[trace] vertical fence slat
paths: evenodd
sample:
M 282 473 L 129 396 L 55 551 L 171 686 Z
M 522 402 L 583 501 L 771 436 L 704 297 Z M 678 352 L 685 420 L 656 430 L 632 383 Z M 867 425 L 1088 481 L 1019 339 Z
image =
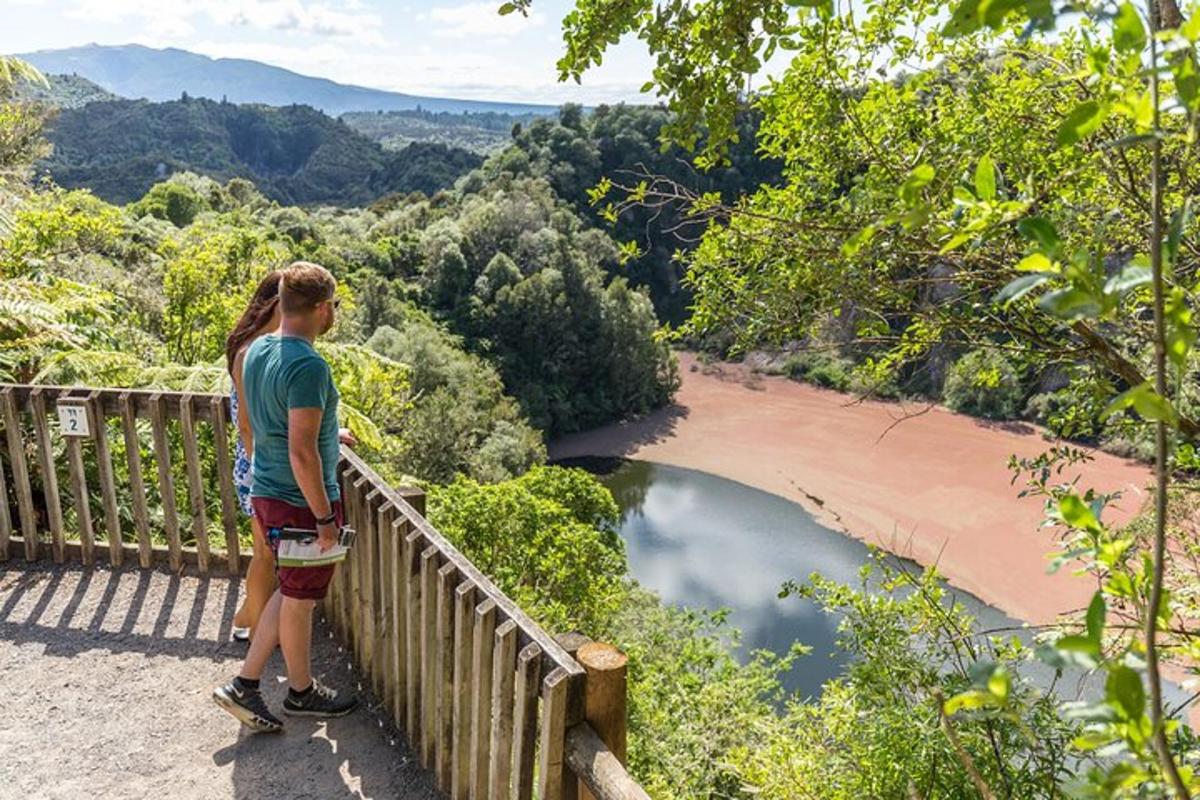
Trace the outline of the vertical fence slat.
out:
M 492 682 L 492 716 L 490 772 L 491 797 L 503 800 L 508 800 L 510 793 L 514 715 L 514 688 L 516 661 L 517 631 L 516 623 L 510 618 L 496 629 Z
M 13 488 L 17 501 L 21 528 L 24 541 L 26 559 L 31 562 L 39 557 L 39 535 L 33 502 L 29 470 L 20 423 L 20 408 L 12 388 L 7 388 L 0 391 L 11 467 L 14 484 Z
M 171 472 L 171 461 L 167 427 L 166 402 L 161 393 L 154 393 L 149 400 L 149 405 L 156 464 L 163 510 L 164 531 L 168 542 L 169 562 L 172 571 L 178 571 L 183 567 L 179 525 L 174 482 Z
M 436 739 L 436 704 L 438 692 L 438 682 L 436 674 L 436 658 L 438 645 L 436 619 L 438 549 L 431 545 L 423 551 L 421 556 L 422 648 L 421 684 L 422 689 L 421 738 L 421 761 L 426 770 L 434 766 L 434 750 Z
M 493 658 L 497 613 L 497 605 L 492 599 L 488 598 L 475 607 L 472 652 L 472 669 L 473 699 L 470 768 L 470 800 L 487 800 L 489 787 L 490 749 L 492 720 L 491 705 Z
M 379 548 L 375 566 L 379 591 L 379 599 L 377 609 L 377 650 L 380 663 L 377 672 L 377 691 L 384 709 L 390 713 L 395 707 L 395 658 L 396 612 L 398 608 L 395 590 L 395 577 L 398 567 L 395 538 L 391 523 L 394 518 L 394 505 L 386 500 L 374 513 L 374 522 Z
M 364 546 L 359 563 L 361 575 L 363 627 L 363 679 L 378 694 L 378 678 L 380 673 L 377 648 L 379 606 L 376 597 L 376 563 L 378 551 L 376 518 L 373 509 L 373 500 L 377 500 L 380 494 L 377 490 L 366 491 L 367 483 L 360 496 L 359 519 L 361 527 L 360 533 Z
M 43 389 L 39 387 L 33 389 L 30 394 L 30 403 L 37 443 L 40 471 L 43 482 L 43 491 L 51 540 L 52 554 L 55 562 L 62 563 L 65 559 L 65 531 L 53 449 L 53 443 L 50 437 L 47 405 Z
M 407 620 L 409 573 L 409 563 L 405 556 L 405 539 L 408 529 L 407 522 L 394 507 L 387 530 L 393 542 L 392 593 L 393 598 L 392 663 L 392 679 L 395 685 L 393 700 L 393 714 L 396 726 L 404 730 L 406 725 L 407 693 Z
M 421 682 L 422 647 L 421 630 L 421 590 L 422 584 L 419 573 L 421 534 L 414 529 L 405 538 L 403 552 L 403 564 L 408 583 L 405 611 L 406 637 L 406 694 L 405 729 L 415 753 L 421 751 L 420 711 L 422 699 Z
M 354 632 L 354 647 L 353 651 L 358 667 L 362 673 L 366 675 L 369 655 L 368 646 L 368 610 L 365 594 L 366 588 L 365 547 L 357 546 L 352 551 L 345 565 L 350 567 L 351 591 L 351 622 Z M 363 518 L 367 479 L 360 475 L 353 480 L 351 487 L 351 497 L 353 501 L 353 510 L 351 517 L 353 526 L 361 535 L 366 533 Z M 369 536 L 363 535 L 364 540 Z
M 9 503 L 9 495 L 4 467 L 2 458 L 0 458 L 0 561 L 7 561 L 9 545 L 12 532 L 12 521 Z
M 209 547 L 204 489 L 196 435 L 194 399 L 191 394 L 185 394 L 180 399 L 180 427 L 183 446 L 191 516 L 191 525 L 197 553 L 197 565 L 200 572 L 205 574 L 209 569 Z
M 107 422 L 100 393 L 94 390 L 89 396 L 87 402 L 87 416 L 95 451 L 104 517 L 109 549 L 109 561 L 114 567 L 122 565 L 123 557 L 122 536 L 116 486 L 108 435 Z
M 355 636 L 355 632 L 352 628 L 352 612 L 351 581 L 352 561 L 348 558 L 335 572 L 334 580 L 337 585 L 335 616 L 342 643 L 346 648 L 349 655 L 353 659 Z M 350 515 L 349 496 L 358 473 L 353 470 L 346 470 L 343 475 L 341 487 L 341 497 L 344 516 L 348 524 L 352 524 Z
M 563 800 L 578 793 L 573 789 L 576 785 L 565 765 L 564 747 L 570 699 L 569 694 L 569 675 L 561 667 L 556 667 L 543 681 L 542 696 L 541 738 L 538 775 L 539 785 L 539 800 Z
M 475 585 L 467 579 L 456 588 L 454 602 L 454 662 L 452 714 L 453 718 L 451 800 L 468 800 L 470 785 L 471 720 L 473 708 L 472 661 Z
M 224 396 L 214 395 L 210 400 L 211 421 L 214 437 L 215 460 L 218 479 L 218 489 L 221 502 L 221 518 L 225 536 L 227 571 L 234 575 L 240 574 L 241 568 L 238 528 L 236 491 L 233 484 L 233 467 L 229 447 L 229 439 L 227 419 L 227 400 Z
M 534 642 L 522 649 L 518 657 L 513 744 L 513 799 L 518 800 L 531 800 L 533 791 L 538 703 L 541 672 L 542 648 Z
M 95 558 L 94 551 L 95 537 L 90 506 L 90 501 L 82 449 L 82 437 L 76 436 L 64 437 L 67 451 L 68 470 L 81 547 L 81 560 L 86 565 L 93 565 Z
M 435 747 L 436 777 L 439 790 L 449 792 L 451 788 L 453 763 L 452 759 L 454 676 L 454 600 L 457 583 L 457 568 L 451 563 L 446 563 L 438 571 L 437 618 L 438 649 L 437 653 L 436 742 Z
M 132 510 L 139 550 L 139 563 L 142 568 L 149 568 L 153 562 L 153 555 L 149 524 L 149 518 L 143 473 L 139 439 L 136 422 L 137 417 L 135 403 L 129 391 L 120 393 L 118 401 L 129 476 L 129 486 L 132 499 Z

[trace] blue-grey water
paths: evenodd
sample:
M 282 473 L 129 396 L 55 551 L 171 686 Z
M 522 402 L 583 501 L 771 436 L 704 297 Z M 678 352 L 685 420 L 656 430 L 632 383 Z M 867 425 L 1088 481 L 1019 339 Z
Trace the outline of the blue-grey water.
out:
M 787 580 L 805 581 L 813 571 L 840 582 L 858 585 L 860 568 L 871 559 L 866 545 L 821 524 L 800 505 L 746 485 L 695 470 L 635 460 L 587 458 L 561 462 L 589 469 L 611 490 L 621 510 L 620 533 L 626 544 L 631 574 L 644 586 L 657 592 L 665 602 L 708 610 L 729 609 L 729 623 L 742 631 L 742 657 L 752 649 L 767 649 L 784 654 L 796 640 L 812 648 L 784 678 L 785 687 L 807 697 L 818 694 L 823 684 L 842 670 L 849 655 L 836 646 L 838 618 L 801 597 L 778 598 L 779 589 Z M 954 597 L 974 615 L 983 630 L 1010 629 L 1028 642 L 1031 637 L 1019 622 L 965 592 L 955 591 Z M 1090 682 L 1077 672 L 1056 684 L 1062 696 L 1075 696 L 1080 686 Z M 1052 670 L 1034 662 L 1023 671 L 1041 685 L 1048 686 L 1053 679 Z M 1172 685 L 1168 693 L 1170 703 L 1182 700 L 1184 693 Z

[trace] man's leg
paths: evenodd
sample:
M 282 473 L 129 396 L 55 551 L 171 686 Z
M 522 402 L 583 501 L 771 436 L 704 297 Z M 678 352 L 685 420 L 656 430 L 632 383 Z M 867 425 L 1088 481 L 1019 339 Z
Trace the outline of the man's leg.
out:
M 285 599 L 277 589 L 271 596 L 259 618 L 255 636 L 252 640 L 240 674 L 241 677 L 256 680 L 260 679 L 268 660 L 280 641 L 281 606 Z
M 277 590 L 265 608 L 241 671 L 233 681 L 214 690 L 213 697 L 217 704 L 251 729 L 262 732 L 277 732 L 282 730 L 282 723 L 270 711 L 261 695 L 260 680 L 266 664 L 279 641 L 279 622 L 282 594 Z
M 277 637 L 285 660 L 290 688 L 296 692 L 303 692 L 312 685 L 311 669 L 311 646 L 314 600 L 300 599 L 281 596 L 281 602 L 277 614 Z M 266 614 L 260 624 L 260 634 L 265 633 L 262 629 L 266 619 Z

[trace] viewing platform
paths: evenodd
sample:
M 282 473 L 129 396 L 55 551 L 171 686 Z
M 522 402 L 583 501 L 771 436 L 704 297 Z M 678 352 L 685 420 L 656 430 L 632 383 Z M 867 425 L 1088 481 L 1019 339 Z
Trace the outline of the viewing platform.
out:
M 167 793 L 176 798 L 450 798 L 461 800 L 595 797 L 599 800 L 647 798 L 624 768 L 624 659 L 607 646 L 589 644 L 578 634 L 557 640 L 542 630 L 425 519 L 422 491 L 391 487 L 353 451 L 343 446 L 338 472 L 348 524 L 359 532 L 349 559 L 338 569 L 314 636 L 314 672 L 338 686 L 358 686 L 365 705 L 349 717 L 323 722 L 289 721 L 283 737 L 249 735 L 211 704 L 210 689 L 237 671 L 246 647 L 229 640 L 244 563 L 231 470 L 231 425 L 225 396 L 171 392 L 0 384 L 0 664 L 10 696 L 0 713 L 0 739 L 7 755 L 0 779 L 20 797 L 140 797 Z M 266 677 L 268 701 L 277 703 L 284 686 L 278 653 Z

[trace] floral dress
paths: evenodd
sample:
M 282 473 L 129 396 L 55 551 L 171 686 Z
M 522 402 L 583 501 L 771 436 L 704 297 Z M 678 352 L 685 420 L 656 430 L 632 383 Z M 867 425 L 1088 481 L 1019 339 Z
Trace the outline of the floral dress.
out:
M 236 388 L 230 394 L 230 404 L 231 414 L 234 430 L 239 432 L 236 443 L 233 473 L 236 490 L 240 506 L 247 516 L 252 516 L 252 506 L 250 497 L 252 484 L 252 466 L 241 438 L 238 425 L 239 413 L 239 404 Z

